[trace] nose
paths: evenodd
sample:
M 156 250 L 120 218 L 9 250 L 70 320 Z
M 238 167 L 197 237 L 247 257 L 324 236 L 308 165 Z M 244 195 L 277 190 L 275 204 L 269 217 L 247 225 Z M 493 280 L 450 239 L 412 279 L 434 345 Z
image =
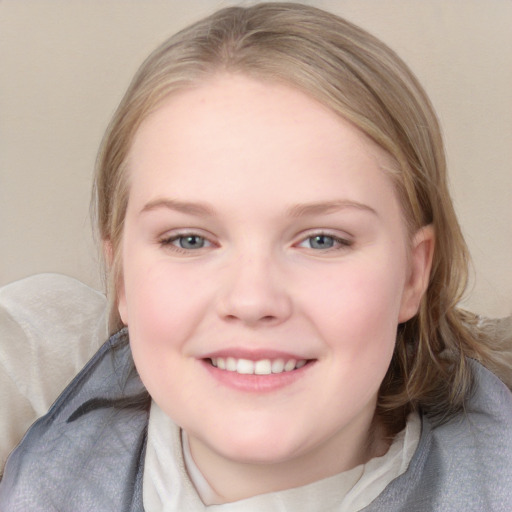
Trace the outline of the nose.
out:
M 238 257 L 229 267 L 226 272 L 227 276 L 218 301 L 218 313 L 223 320 L 230 322 L 238 322 L 250 327 L 278 325 L 286 321 L 292 313 L 292 301 L 287 289 L 285 276 L 278 270 L 277 265 L 271 263 L 269 258 L 253 256 L 249 258 Z

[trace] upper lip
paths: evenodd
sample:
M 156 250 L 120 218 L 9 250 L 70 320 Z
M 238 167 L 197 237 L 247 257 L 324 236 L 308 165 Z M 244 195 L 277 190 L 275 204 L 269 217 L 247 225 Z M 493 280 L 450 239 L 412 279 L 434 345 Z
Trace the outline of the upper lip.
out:
M 270 349 L 254 349 L 250 350 L 242 348 L 228 348 L 214 351 L 205 354 L 200 357 L 203 359 L 224 358 L 231 357 L 237 359 L 243 359 L 255 361 L 267 359 L 271 360 L 280 359 L 289 360 L 293 359 L 298 360 L 309 360 L 313 358 L 300 354 Z

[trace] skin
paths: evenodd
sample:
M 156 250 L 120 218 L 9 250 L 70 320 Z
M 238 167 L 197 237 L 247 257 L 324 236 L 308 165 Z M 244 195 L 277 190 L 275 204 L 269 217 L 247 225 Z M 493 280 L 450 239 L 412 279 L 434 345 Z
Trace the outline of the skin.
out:
M 196 88 L 174 94 L 141 124 L 129 156 L 130 192 L 122 242 L 123 277 L 119 287 L 119 311 L 129 330 L 134 360 L 143 381 L 155 401 L 188 434 L 192 456 L 206 479 L 224 502 L 268 492 L 298 486 L 350 469 L 387 450 L 380 425 L 374 417 L 378 390 L 393 354 L 397 325 L 413 317 L 427 285 L 433 249 L 433 232 L 427 227 L 410 237 L 391 181 L 382 168 L 393 165 L 387 155 L 350 124 L 304 94 L 284 85 L 261 82 L 243 76 L 222 74 Z M 309 361 L 303 368 L 281 376 L 240 377 L 212 367 L 209 358 L 220 354 L 259 359 L 284 354 Z

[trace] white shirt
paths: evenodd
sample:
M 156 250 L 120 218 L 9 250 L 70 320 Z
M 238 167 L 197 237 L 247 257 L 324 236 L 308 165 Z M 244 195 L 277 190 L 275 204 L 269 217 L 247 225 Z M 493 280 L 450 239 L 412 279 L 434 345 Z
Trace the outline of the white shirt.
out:
M 353 469 L 307 485 L 292 489 L 265 494 L 225 504 L 214 504 L 217 496 L 195 464 L 188 449 L 188 444 L 179 427 L 153 402 L 151 407 L 148 431 L 148 440 L 144 472 L 143 489 L 144 507 L 147 512 L 207 511 L 216 512 L 290 512 L 308 512 L 317 511 L 355 512 L 365 507 L 378 496 L 391 481 L 405 472 L 417 446 L 421 430 L 421 423 L 418 414 L 410 414 L 405 429 L 397 435 L 387 453 Z

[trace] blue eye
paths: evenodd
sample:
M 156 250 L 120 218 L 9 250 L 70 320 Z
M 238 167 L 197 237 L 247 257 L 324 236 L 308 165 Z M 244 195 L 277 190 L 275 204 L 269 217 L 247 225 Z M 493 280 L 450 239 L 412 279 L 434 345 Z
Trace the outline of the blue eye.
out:
M 337 249 L 339 248 L 348 247 L 352 245 L 350 241 L 330 235 L 320 233 L 316 235 L 308 237 L 302 241 L 298 246 L 310 249 L 321 250 Z
M 166 247 L 178 251 L 182 250 L 185 251 L 193 251 L 212 246 L 212 243 L 208 239 L 199 235 L 192 233 L 189 234 L 185 233 L 171 236 L 161 239 L 159 242 L 162 247 Z
M 333 247 L 335 243 L 334 237 L 326 235 L 315 235 L 307 239 L 311 248 L 316 249 L 328 249 Z
M 176 245 L 183 249 L 189 250 L 200 249 L 204 247 L 207 243 L 206 239 L 200 236 L 191 234 L 191 235 L 180 236 L 176 237 L 173 241 L 173 245 Z

